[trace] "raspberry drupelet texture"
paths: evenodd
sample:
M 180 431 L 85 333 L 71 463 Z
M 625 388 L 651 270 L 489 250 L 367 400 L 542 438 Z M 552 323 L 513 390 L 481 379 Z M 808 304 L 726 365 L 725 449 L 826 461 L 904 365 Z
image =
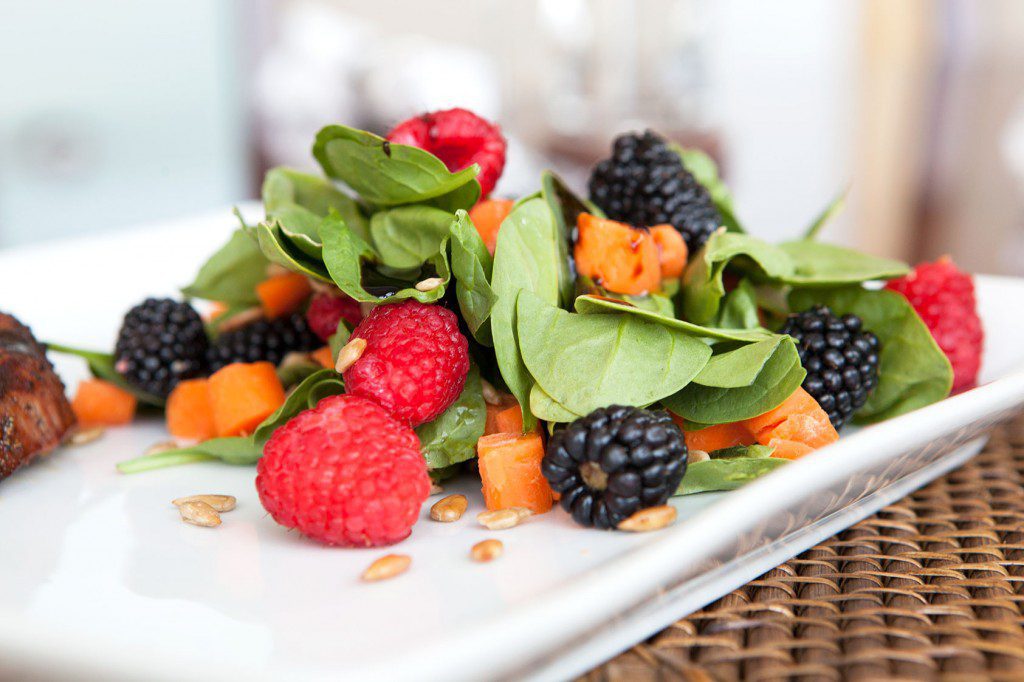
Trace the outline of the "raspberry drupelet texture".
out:
M 887 288 L 904 295 L 928 327 L 939 346 L 949 359 L 954 373 L 953 392 L 969 388 L 976 383 L 982 356 L 984 336 L 982 324 L 978 314 L 973 278 L 967 273 L 960 271 L 950 258 L 942 258 L 935 262 L 919 264 L 909 275 L 888 283 Z
M 356 547 L 388 545 L 406 539 L 419 516 L 421 506 L 429 495 L 430 480 L 415 432 L 391 417 L 375 403 L 356 396 L 342 395 L 325 398 L 314 408 L 301 413 L 275 432 L 267 444 L 257 466 L 256 486 L 262 505 L 278 523 L 325 544 Z
M 506 154 L 506 142 L 498 126 L 466 109 L 456 108 L 449 110 L 425 113 L 400 123 L 387 136 L 388 141 L 424 149 L 437 157 L 454 173 L 475 163 L 481 168 L 477 179 L 481 187 L 481 197 L 487 197 L 494 188 L 504 169 Z
M 463 389 L 469 368 L 468 341 L 459 330 L 457 315 L 440 305 L 426 305 L 413 300 L 376 306 L 353 332 L 352 338 L 362 338 L 368 343 L 361 357 L 343 374 L 347 392 L 375 401 L 401 422 L 415 426 L 432 420 L 446 410 L 457 398 Z
M 310 330 L 325 342 L 336 332 L 339 322 L 343 319 L 353 328 L 363 319 L 359 303 L 353 299 L 340 293 L 336 295 L 321 293 L 314 296 L 306 312 L 306 319 Z

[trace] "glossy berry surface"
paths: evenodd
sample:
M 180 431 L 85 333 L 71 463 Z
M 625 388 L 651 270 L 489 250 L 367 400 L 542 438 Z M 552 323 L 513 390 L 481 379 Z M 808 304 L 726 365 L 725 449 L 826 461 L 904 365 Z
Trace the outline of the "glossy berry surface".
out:
M 833 426 L 839 430 L 865 402 L 878 383 L 880 343 L 876 335 L 863 329 L 861 319 L 854 315 L 835 316 L 827 306 L 818 306 L 789 316 L 780 332 L 792 336 L 796 341 L 801 362 L 807 373 L 802 385 L 828 415 Z
M 311 331 L 324 342 L 337 332 L 339 322 L 343 320 L 353 329 L 362 319 L 362 313 L 359 303 L 350 297 L 340 293 L 336 295 L 321 293 L 314 296 L 311 301 L 306 313 L 306 321 Z
M 589 198 L 604 211 L 608 218 L 638 227 L 650 227 L 661 224 L 672 224 L 683 236 L 690 254 L 694 254 L 721 223 L 721 219 L 708 191 L 685 168 L 679 156 L 666 141 L 651 131 L 642 134 L 634 133 L 620 135 L 614 142 L 611 156 L 601 161 L 594 167 L 589 182 Z
M 468 340 L 459 330 L 458 316 L 441 305 L 429 305 L 410 300 L 375 307 L 352 333 L 351 339 L 361 338 L 366 340 L 366 347 L 359 359 L 343 373 L 348 392 L 377 402 L 398 420 L 414 426 L 433 420 L 443 412 L 457 399 L 463 388 L 469 369 Z
M 262 505 L 278 523 L 324 544 L 359 547 L 388 545 L 406 538 L 419 517 L 421 505 L 429 495 L 430 481 L 416 434 L 408 427 L 396 421 L 377 405 L 363 398 L 342 395 L 325 398 L 313 409 L 302 412 L 273 433 L 257 466 L 256 486 Z
M 205 374 L 208 341 L 200 315 L 189 304 L 169 299 L 149 298 L 129 310 L 124 319 L 115 346 L 115 367 L 128 383 L 142 391 L 165 399 L 180 381 Z
M 554 491 L 561 494 L 559 504 L 582 526 L 611 529 L 640 509 L 664 504 L 676 490 L 686 470 L 687 450 L 682 432 L 666 412 L 619 406 L 598 409 L 555 432 L 549 440 L 542 465 L 542 472 Z
M 260 319 L 237 329 L 221 333 L 210 346 L 208 356 L 210 371 L 214 372 L 223 367 L 236 362 L 248 363 L 263 361 L 278 365 L 288 353 L 312 351 L 321 346 L 322 342 L 310 329 L 303 315 L 297 313 L 272 320 Z
M 477 179 L 481 187 L 481 197 L 487 197 L 494 188 L 504 169 L 506 157 L 506 141 L 497 125 L 465 109 L 457 108 L 448 110 L 425 113 L 402 122 L 388 133 L 387 139 L 392 142 L 424 149 L 440 159 L 450 171 L 456 172 L 476 163 L 481 167 Z
M 983 352 L 984 332 L 978 312 L 973 278 L 969 274 L 959 270 L 950 258 L 942 258 L 935 262 L 919 264 L 910 275 L 887 283 L 888 288 L 905 296 L 928 327 L 939 346 L 950 361 L 954 372 L 953 391 L 963 390 L 976 384 Z

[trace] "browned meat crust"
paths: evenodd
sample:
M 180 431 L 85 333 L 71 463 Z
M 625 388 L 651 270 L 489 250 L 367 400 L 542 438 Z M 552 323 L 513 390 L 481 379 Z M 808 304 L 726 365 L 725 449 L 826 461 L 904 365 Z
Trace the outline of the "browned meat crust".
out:
M 64 386 L 46 357 L 44 348 L 35 340 L 30 330 L 12 316 L 0 312 L 0 479 L 4 478 L 39 454 L 47 452 L 58 446 L 75 420 L 64 391 Z

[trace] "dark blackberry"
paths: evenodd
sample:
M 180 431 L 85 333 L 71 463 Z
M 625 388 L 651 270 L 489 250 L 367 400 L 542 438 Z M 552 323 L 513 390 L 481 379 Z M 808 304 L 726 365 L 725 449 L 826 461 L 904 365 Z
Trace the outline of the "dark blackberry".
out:
M 251 362 L 266 361 L 278 365 L 288 353 L 295 351 L 305 352 L 319 348 L 323 343 L 310 329 L 304 315 L 298 313 L 272 320 L 260 319 L 237 329 L 221 333 L 210 347 L 207 355 L 211 373 L 234 362 Z
M 863 406 L 872 390 L 878 385 L 880 342 L 875 334 L 862 329 L 862 319 L 852 314 L 836 317 L 827 306 L 819 305 L 802 312 L 790 315 L 780 331 L 796 339 L 801 362 L 807 373 L 802 386 L 821 406 L 836 429 L 841 428 L 859 408 Z
M 206 370 L 206 356 L 208 341 L 201 318 L 189 304 L 169 299 L 149 298 L 132 308 L 125 316 L 115 345 L 115 367 L 128 383 L 142 391 L 165 399 L 181 380 L 203 375 Z
M 560 504 L 580 525 L 606 529 L 614 528 L 638 510 L 663 504 L 675 492 L 686 470 L 687 450 L 682 431 L 665 412 L 618 406 L 598 409 L 555 432 L 549 440 L 541 470 L 554 490 L 561 494 Z
M 685 169 L 679 155 L 660 137 L 649 130 L 642 134 L 633 133 L 621 135 L 614 140 L 612 156 L 599 162 L 593 169 L 589 183 L 590 199 L 612 219 L 638 227 L 649 227 L 660 224 L 671 224 L 682 234 L 691 254 L 695 253 L 721 223 L 721 218 L 708 191 Z

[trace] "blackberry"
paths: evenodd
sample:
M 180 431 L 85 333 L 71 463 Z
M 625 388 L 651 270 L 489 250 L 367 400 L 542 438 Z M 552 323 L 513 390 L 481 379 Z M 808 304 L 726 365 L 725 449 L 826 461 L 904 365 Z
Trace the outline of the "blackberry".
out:
M 837 318 L 827 306 L 819 305 L 799 313 L 790 315 L 780 331 L 793 337 L 797 342 L 801 362 L 807 373 L 802 386 L 821 406 L 836 429 L 841 428 L 857 410 L 863 406 L 872 390 L 878 385 L 880 342 L 875 334 L 862 329 L 862 321 L 858 316 L 850 314 Z
M 638 227 L 649 227 L 660 224 L 671 224 L 681 233 L 691 254 L 695 253 L 721 223 L 721 218 L 708 191 L 685 169 L 679 155 L 660 137 L 649 130 L 642 134 L 632 133 L 619 136 L 614 142 L 612 156 L 598 163 L 593 170 L 589 182 L 590 199 L 605 212 L 609 218 Z
M 167 299 L 149 298 L 132 308 L 125 316 L 115 345 L 115 367 L 128 383 L 142 391 L 165 399 L 179 382 L 205 373 L 208 342 L 203 323 L 199 315 L 188 303 Z
M 549 440 L 541 469 L 553 489 L 561 494 L 560 503 L 579 525 L 604 529 L 614 528 L 638 510 L 663 504 L 676 490 L 686 470 L 687 450 L 682 431 L 665 412 L 618 406 L 598 409 L 555 432 Z
M 295 351 L 305 352 L 314 350 L 323 345 L 322 341 L 312 332 L 304 316 L 299 313 L 271 320 L 260 319 L 237 329 L 221 333 L 210 347 L 206 357 L 212 373 L 231 363 L 267 361 L 278 365 L 288 353 Z

